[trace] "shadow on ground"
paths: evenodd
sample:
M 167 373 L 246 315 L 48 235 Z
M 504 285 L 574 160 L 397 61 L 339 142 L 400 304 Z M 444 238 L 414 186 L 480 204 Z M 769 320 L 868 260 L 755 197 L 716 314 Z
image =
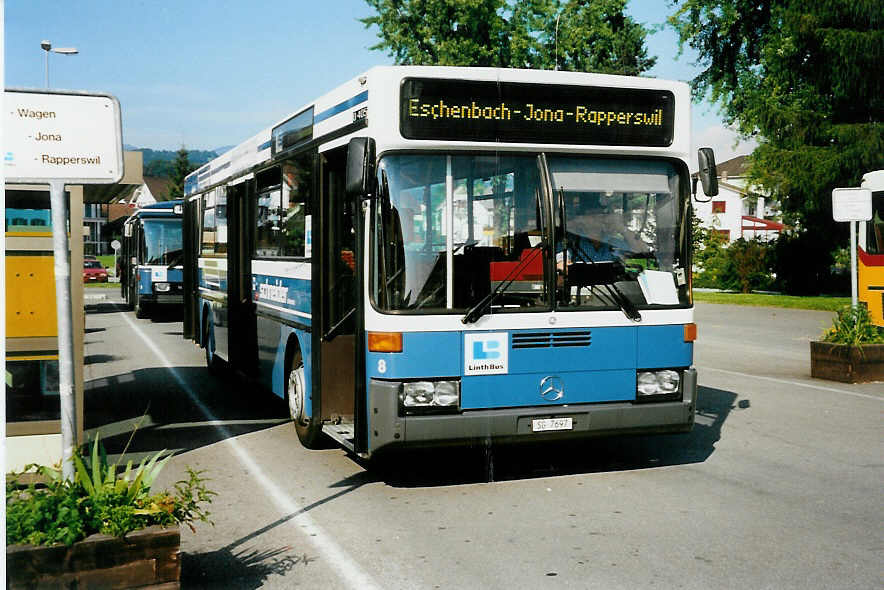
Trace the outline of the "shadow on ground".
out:
M 183 588 L 255 588 L 260 586 L 270 574 L 284 574 L 302 568 L 309 572 L 310 557 L 289 547 L 265 552 L 238 548 L 248 547 L 265 533 L 292 520 L 298 516 L 353 492 L 366 484 L 380 482 L 393 487 L 431 487 L 643 469 L 703 462 L 713 453 L 724 423 L 731 411 L 746 411 L 752 406 L 747 399 L 737 402 L 737 395 L 728 391 L 700 386 L 696 425 L 690 433 L 673 435 L 627 436 L 555 443 L 508 445 L 487 445 L 480 443 L 465 447 L 401 451 L 374 458 L 367 463 L 355 458 L 366 470 L 330 485 L 328 495 L 304 507 L 244 536 L 218 551 L 182 556 Z
M 84 395 L 84 414 L 87 439 L 98 433 L 109 455 L 119 455 L 125 448 L 129 454 L 150 453 L 173 448 L 179 453 L 280 424 L 288 419 L 287 407 L 281 400 L 257 386 L 237 379 L 214 377 L 208 374 L 204 367 L 177 367 L 174 373 L 165 368 L 148 368 L 86 382 Z
M 259 542 L 262 535 L 292 520 L 298 516 L 353 492 L 364 485 L 378 481 L 372 473 L 362 471 L 330 485 L 332 493 L 321 499 L 307 505 L 296 512 L 284 516 L 231 542 L 227 546 L 215 551 L 182 555 L 182 588 L 255 588 L 261 586 L 270 574 L 285 575 L 294 570 L 305 571 L 305 579 L 309 580 L 309 565 L 318 558 L 300 549 L 289 546 L 269 551 L 257 551 L 250 548 L 253 542 Z M 308 581 L 304 587 L 311 587 Z
M 126 310 L 125 304 L 109 301 L 103 301 L 99 303 L 87 303 L 85 306 L 85 310 L 87 314 L 98 314 L 119 313 Z M 104 330 L 103 328 L 99 328 L 99 330 Z
M 261 587 L 270 574 L 285 575 L 298 569 L 308 573 L 310 564 L 318 558 L 288 546 L 272 550 L 243 549 L 235 552 L 229 547 L 210 552 L 192 554 L 186 553 L 181 554 L 182 575 L 181 580 L 181 588 L 195 588 L 245 590 Z

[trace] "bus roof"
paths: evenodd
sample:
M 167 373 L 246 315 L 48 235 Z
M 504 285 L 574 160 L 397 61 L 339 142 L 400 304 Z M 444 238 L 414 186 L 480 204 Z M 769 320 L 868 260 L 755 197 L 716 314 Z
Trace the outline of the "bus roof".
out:
M 184 199 L 176 199 L 178 200 L 162 201 L 142 206 L 138 209 L 129 217 L 127 221 L 139 218 L 164 218 L 181 217 L 183 210 Z
M 690 96 L 688 84 L 680 82 L 649 78 L 563 71 L 468 67 L 421 66 L 377 66 L 341 85 L 300 108 L 192 172 L 185 180 L 185 195 L 189 196 L 269 161 L 281 153 L 310 144 L 322 151 L 346 144 L 350 137 L 368 135 L 375 138 L 379 153 L 392 149 L 437 149 L 518 150 L 533 149 L 579 151 L 613 154 L 633 154 L 637 152 L 686 158 L 690 147 Z M 656 91 L 668 92 L 674 97 L 672 142 L 666 146 L 600 145 L 522 141 L 475 141 L 404 138 L 397 123 L 400 116 L 400 88 L 410 78 L 443 80 L 479 84 L 483 82 L 517 85 L 538 85 L 537 95 L 548 88 L 547 100 L 556 101 L 556 86 L 583 87 L 643 92 Z

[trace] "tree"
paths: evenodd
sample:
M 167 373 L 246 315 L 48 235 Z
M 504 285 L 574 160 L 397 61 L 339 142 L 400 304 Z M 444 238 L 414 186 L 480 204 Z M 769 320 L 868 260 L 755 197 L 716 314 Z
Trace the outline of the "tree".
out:
M 884 54 L 884 14 L 879 3 L 869 0 L 826 0 L 818 3 L 805 0 L 673 0 L 678 9 L 670 19 L 682 42 L 697 50 L 702 71 L 693 81 L 694 98 L 708 97 L 719 104 L 728 123 L 735 125 L 744 136 L 755 137 L 760 144 L 750 158 L 749 179 L 783 203 L 785 219 L 825 243 L 828 253 L 846 240 L 847 225 L 832 222 L 830 189 L 858 185 L 863 172 L 884 167 L 884 93 L 882 89 Z M 805 263 L 829 266 L 829 255 Z
M 480 66 L 552 69 L 558 64 L 560 69 L 631 75 L 637 75 L 654 66 L 655 58 L 648 56 L 644 42 L 648 30 L 624 14 L 626 0 L 521 0 L 366 0 L 377 14 L 361 20 L 366 27 L 377 26 L 380 41 L 370 49 L 387 51 L 398 65 L 417 65 Z M 556 41 L 556 23 L 558 17 L 558 45 Z
M 189 159 L 188 151 L 183 145 L 176 153 L 175 158 L 172 163 L 172 170 L 170 176 L 171 183 L 168 190 L 168 198 L 171 200 L 183 198 L 185 178 L 188 174 L 195 170 L 198 166 L 190 164 Z
M 654 66 L 657 58 L 648 56 L 644 42 L 648 32 L 643 26 L 624 14 L 625 0 L 585 1 L 571 0 L 564 3 L 559 11 L 558 52 L 558 65 L 562 70 L 628 75 L 638 75 Z M 545 55 L 545 67 L 556 63 L 555 46 L 551 54 L 547 45 Z

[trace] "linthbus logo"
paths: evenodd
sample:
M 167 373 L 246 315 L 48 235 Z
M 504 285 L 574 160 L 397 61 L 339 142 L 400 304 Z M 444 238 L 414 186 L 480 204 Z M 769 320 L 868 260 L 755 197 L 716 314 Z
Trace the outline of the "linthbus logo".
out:
M 465 358 L 464 375 L 479 375 L 504 374 L 508 373 L 508 333 L 467 333 L 465 337 Z
M 500 358 L 501 354 L 498 349 L 499 347 L 499 342 L 495 341 L 473 341 L 473 359 L 496 359 Z

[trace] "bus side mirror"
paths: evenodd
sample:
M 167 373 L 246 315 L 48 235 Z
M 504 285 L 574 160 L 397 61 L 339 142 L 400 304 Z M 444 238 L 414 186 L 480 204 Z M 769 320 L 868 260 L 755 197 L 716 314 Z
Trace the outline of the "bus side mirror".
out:
M 348 194 L 366 196 L 374 192 L 375 174 L 375 142 L 373 138 L 360 137 L 349 140 L 346 173 L 346 190 Z
M 708 147 L 698 149 L 699 176 L 704 194 L 708 197 L 717 196 L 719 191 L 718 187 L 717 172 L 713 149 Z

